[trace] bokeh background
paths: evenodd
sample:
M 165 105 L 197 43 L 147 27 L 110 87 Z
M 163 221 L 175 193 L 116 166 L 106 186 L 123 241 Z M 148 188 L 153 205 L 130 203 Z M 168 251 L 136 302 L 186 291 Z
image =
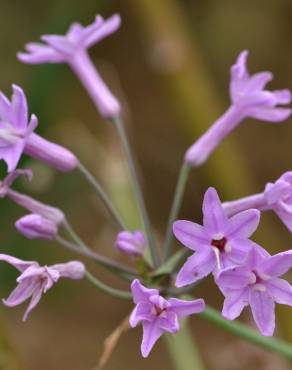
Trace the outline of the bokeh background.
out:
M 102 180 L 132 229 L 139 225 L 129 189 L 128 176 L 114 128 L 98 116 L 93 105 L 67 66 L 63 65 L 28 66 L 18 62 L 15 55 L 27 41 L 37 40 L 42 33 L 64 33 L 72 21 L 89 24 L 97 13 L 107 16 L 119 11 L 123 21 L 121 31 L 92 48 L 91 54 L 100 72 L 123 104 L 125 120 L 135 155 L 148 206 L 158 239 L 162 238 L 179 167 L 186 149 L 228 106 L 229 68 L 241 50 L 250 49 L 250 71 L 271 70 L 276 77 L 270 87 L 276 88 L 292 87 L 292 4 L 290 0 L 252 0 L 242 1 L 220 0 L 82 0 L 54 0 L 47 2 L 32 0 L 0 0 L 0 89 L 10 95 L 12 82 L 21 85 L 29 96 L 30 111 L 36 113 L 40 120 L 39 131 L 49 139 L 67 146 Z M 104 340 L 132 309 L 131 303 L 117 301 L 97 291 L 85 281 L 80 282 L 62 281 L 46 294 L 25 325 L 21 321 L 24 306 L 13 309 L 0 308 L 0 370 L 94 370 L 102 351 Z M 285 171 L 291 169 L 291 151 L 292 119 L 279 125 L 247 121 L 225 141 L 205 166 L 192 174 L 180 217 L 200 220 L 202 196 L 207 186 L 215 185 L 225 200 L 261 191 L 266 182 L 275 180 Z M 17 181 L 16 188 L 48 203 L 63 209 L 82 237 L 98 252 L 117 259 L 123 259 L 114 248 L 115 231 L 94 193 L 77 173 L 62 175 L 40 163 L 24 158 L 21 165 L 34 169 L 34 180 L 30 183 Z M 292 368 L 287 361 L 246 343 L 194 317 L 191 329 L 206 370 L 284 370 Z M 26 212 L 4 198 L 1 202 L 1 250 L 19 257 L 48 264 L 77 258 L 53 243 L 26 240 L 15 231 L 14 221 Z M 139 351 L 141 332 L 139 328 L 123 335 L 105 369 L 111 370 L 160 368 L 175 370 L 163 341 L 159 342 L 148 360 L 142 360 Z M 273 214 L 264 214 L 255 239 L 272 252 L 291 248 L 291 235 Z M 277 335 L 292 342 L 291 310 L 279 306 Z M 0 280 L 0 296 L 5 298 L 15 284 L 16 272 L 1 263 Z M 223 299 L 209 280 L 199 287 L 197 295 L 204 296 L 211 305 L 220 308 Z M 89 263 L 89 267 L 97 276 L 118 287 L 121 283 L 101 269 Z M 251 325 L 248 314 L 242 318 Z M 5 165 L 0 168 L 4 177 Z

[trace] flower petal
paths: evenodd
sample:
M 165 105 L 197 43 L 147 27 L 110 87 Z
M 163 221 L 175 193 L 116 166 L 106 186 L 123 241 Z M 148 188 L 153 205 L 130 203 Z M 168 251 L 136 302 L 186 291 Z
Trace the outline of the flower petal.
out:
M 248 305 L 248 289 L 240 289 L 238 290 L 231 290 L 226 294 L 223 307 L 222 314 L 225 318 L 229 320 L 233 320 L 237 318 L 241 313 L 244 307 Z
M 258 226 L 260 219 L 260 211 L 259 211 L 255 209 L 250 209 L 239 213 L 235 215 L 229 219 L 229 230 L 227 234 L 228 237 L 235 238 L 248 238 L 254 233 Z
M 7 306 L 9 307 L 13 307 L 18 305 L 22 303 L 30 297 L 35 289 L 40 285 L 39 281 L 35 279 L 28 279 L 18 284 L 14 290 L 12 291 L 7 299 L 3 299 L 3 303 Z
M 285 252 L 279 253 L 266 259 L 261 263 L 260 268 L 263 273 L 270 276 L 277 277 L 282 275 L 286 273 L 292 266 L 292 250 L 290 250 Z
M 150 289 L 143 286 L 138 279 L 136 279 L 132 282 L 131 287 L 131 289 L 134 303 L 137 304 L 141 302 L 148 302 L 150 296 L 155 295 L 159 295 L 159 291 L 156 289 Z
M 129 322 L 131 326 L 131 327 L 135 327 L 141 320 L 146 321 L 152 321 L 153 317 L 153 315 L 151 315 L 151 310 L 152 304 L 147 302 L 142 302 L 144 303 L 138 303 L 137 305 L 132 312 L 130 316 Z
M 242 289 L 248 286 L 250 279 L 251 275 L 251 271 L 246 268 L 246 266 L 233 266 L 235 267 L 228 268 L 220 271 L 216 276 L 216 282 L 218 285 L 224 289 Z
M 215 269 L 216 265 L 216 261 L 215 254 L 211 248 L 206 248 L 206 250 L 202 250 L 189 257 L 178 273 L 175 283 L 176 287 L 181 287 L 195 282 L 210 274 Z
M 228 220 L 223 209 L 221 202 L 215 188 L 210 187 L 206 192 L 204 197 L 203 204 L 203 223 L 205 228 L 212 234 L 219 234 L 225 231 L 228 224 Z
M 25 312 L 25 313 L 23 317 L 23 321 L 26 321 L 30 313 L 36 306 L 39 302 L 42 296 L 42 288 L 36 288 L 33 294 L 32 298 L 28 307 Z
M 178 318 L 180 318 L 204 311 L 205 307 L 205 303 L 203 299 L 198 299 L 190 301 L 183 300 L 175 298 L 171 298 L 170 297 L 169 302 L 171 305 L 171 310 L 174 310 L 178 316 Z
M 166 316 L 165 317 L 161 315 L 158 319 L 158 324 L 161 329 L 170 333 L 176 333 L 179 331 L 180 325 L 179 327 L 178 317 L 176 313 L 176 312 L 167 310 Z
M 264 292 L 258 291 L 254 289 L 250 289 L 249 301 L 254 319 L 262 335 L 267 336 L 272 336 L 274 332 L 275 326 L 275 305 L 273 300 L 266 291 Z
M 28 109 L 26 97 L 23 91 L 20 87 L 16 85 L 12 85 L 13 91 L 12 99 L 11 103 L 12 109 L 12 113 L 13 117 L 11 117 L 13 122 L 12 122 L 14 127 L 18 129 L 23 130 L 22 132 L 26 129 L 28 120 Z
M 121 22 L 121 17 L 117 14 L 115 14 L 106 20 L 100 25 L 98 25 L 98 27 L 95 32 L 91 33 L 91 35 L 87 37 L 85 41 L 86 47 L 90 47 L 97 43 L 108 36 L 116 31 L 120 26 Z
M 25 271 L 27 268 L 33 265 L 34 266 L 39 267 L 39 265 L 37 262 L 33 261 L 24 261 L 14 257 L 4 254 L 0 254 L 0 261 L 4 261 L 10 264 L 20 271 L 21 272 Z
M 151 322 L 147 322 L 147 321 L 143 322 L 143 338 L 141 346 L 141 350 L 143 358 L 148 357 L 148 356 L 154 345 L 163 333 L 163 331 L 158 325 L 158 321 L 157 319 Z
M 276 279 L 272 279 L 266 282 L 266 285 L 268 289 L 269 294 L 271 295 L 274 301 L 280 304 L 285 304 L 291 306 L 292 306 L 292 287 L 286 280 L 277 278 Z
M 210 244 L 210 238 L 205 231 L 205 230 L 201 225 L 188 221 L 183 220 L 179 220 L 174 222 L 173 227 L 173 232 L 176 238 L 186 247 L 196 251 L 207 244 Z
M 249 109 L 249 116 L 257 119 L 269 122 L 280 122 L 287 119 L 290 115 L 292 111 L 288 108 L 269 108 L 257 107 L 259 108 L 255 108 Z

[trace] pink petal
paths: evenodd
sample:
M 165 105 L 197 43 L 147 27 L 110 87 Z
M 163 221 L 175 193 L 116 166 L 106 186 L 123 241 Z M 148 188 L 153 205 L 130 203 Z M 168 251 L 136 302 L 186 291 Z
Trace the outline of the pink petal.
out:
M 142 355 L 144 358 L 148 356 L 154 345 L 163 333 L 163 331 L 157 324 L 158 320 L 157 319 L 151 322 L 143 322 L 143 338 L 141 348 Z
M 208 232 L 212 234 L 216 234 L 224 232 L 226 229 L 228 224 L 228 220 L 223 209 L 221 202 L 217 193 L 215 189 L 210 187 L 206 192 L 204 197 L 203 204 L 203 223 Z
M 33 295 L 29 305 L 23 317 L 23 321 L 26 321 L 30 313 L 36 306 L 39 302 L 42 296 L 42 289 L 40 288 L 38 289 L 36 289 Z
M 28 121 L 28 109 L 26 97 L 23 91 L 20 87 L 16 85 L 12 85 L 13 91 L 12 100 L 12 104 L 13 124 L 15 128 L 22 130 L 21 132 L 25 132 L 26 127 L 27 129 Z
M 250 288 L 249 301 L 254 319 L 262 335 L 267 336 L 272 336 L 274 332 L 275 326 L 275 305 L 273 300 L 267 292 L 261 292 Z
M 178 273 L 175 283 L 176 287 L 181 287 L 195 282 L 210 274 L 211 272 L 215 270 L 216 265 L 216 261 L 215 254 L 211 248 L 206 248 L 206 250 L 202 250 L 189 257 Z
M 176 312 L 172 311 L 168 311 L 167 310 L 166 317 L 159 316 L 157 324 L 163 331 L 166 331 L 173 334 L 178 332 L 180 328 L 178 320 L 178 316 L 177 316 Z
M 211 240 L 209 236 L 206 233 L 205 229 L 201 225 L 188 221 L 183 220 L 179 220 L 174 222 L 173 227 L 173 232 L 177 239 L 185 246 L 195 251 L 205 246 L 210 244 Z
M 229 230 L 226 236 L 233 238 L 249 238 L 256 230 L 258 226 L 260 219 L 260 213 L 258 210 L 254 209 L 250 209 L 239 213 L 235 215 L 229 219 L 229 225 L 230 223 Z
M 250 270 L 247 269 L 246 266 L 237 266 L 235 267 L 230 268 L 220 271 L 216 277 L 216 283 L 225 289 L 242 289 L 248 286 L 250 280 L 251 274 Z
M 179 318 L 180 318 L 204 311 L 205 307 L 205 303 L 203 299 L 198 299 L 190 301 L 183 300 L 175 298 L 171 298 L 170 297 L 169 302 L 171 305 L 171 309 L 175 311 Z
M 268 281 L 267 281 L 265 285 L 267 286 L 269 294 L 271 295 L 274 301 L 280 304 L 285 304 L 291 306 L 292 306 L 292 287 L 287 281 L 282 279 L 276 278 L 277 279 L 272 279 Z
M 7 306 L 9 307 L 13 307 L 22 303 L 30 297 L 35 289 L 40 285 L 39 281 L 34 279 L 26 279 L 28 280 L 22 282 L 18 284 L 14 290 L 11 293 L 7 299 L 3 299 L 3 303 Z
M 153 317 L 153 315 L 151 315 L 151 311 L 152 305 L 151 303 L 144 302 L 142 303 L 138 303 L 137 305 L 132 312 L 130 316 L 129 322 L 131 326 L 132 327 L 136 327 L 137 324 L 141 321 L 152 321 Z
M 277 277 L 282 275 L 286 273 L 292 266 L 292 250 L 290 250 L 286 252 L 279 253 L 264 260 L 261 264 L 261 271 L 265 274 L 266 274 L 270 276 Z
M 257 119 L 269 122 L 280 122 L 287 119 L 290 115 L 291 113 L 291 109 L 287 108 L 262 108 L 261 107 L 257 108 L 249 109 L 249 116 Z
M 24 261 L 14 257 L 8 255 L 2 254 L 0 254 L 0 261 L 4 261 L 10 264 L 20 271 L 22 272 L 26 270 L 27 268 L 31 266 L 35 266 L 39 267 L 39 265 L 37 262 L 33 261 Z
M 233 320 L 237 318 L 241 313 L 244 308 L 244 307 L 248 305 L 248 289 L 241 289 L 237 290 L 229 290 L 225 298 L 223 307 L 222 314 L 225 318 L 229 320 Z
M 88 48 L 92 46 L 111 34 L 115 32 L 120 26 L 121 22 L 121 17 L 117 14 L 115 14 L 103 22 L 103 24 L 99 25 L 95 32 L 94 32 L 85 40 L 86 46 Z
M 155 295 L 159 295 L 159 291 L 156 289 L 150 289 L 143 286 L 138 279 L 136 279 L 132 282 L 131 287 L 131 289 L 134 303 L 137 304 L 141 302 L 148 302 L 150 296 Z

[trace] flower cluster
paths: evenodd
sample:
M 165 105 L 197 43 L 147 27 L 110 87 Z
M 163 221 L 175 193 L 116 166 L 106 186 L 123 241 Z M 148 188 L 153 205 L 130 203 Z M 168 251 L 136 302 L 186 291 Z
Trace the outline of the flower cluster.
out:
M 271 72 L 262 72 L 250 75 L 246 67 L 248 51 L 241 52 L 231 70 L 230 94 L 232 103 L 227 110 L 186 152 L 169 220 L 170 230 L 165 237 L 165 256 L 169 257 L 171 253 L 173 234 L 192 254 L 182 260 L 175 255 L 168 259 L 162 260 L 155 241 L 124 129 L 120 103 L 104 82 L 95 67 L 88 52 L 90 47 L 117 31 L 121 22 L 118 14 L 104 20 L 99 14 L 91 25 L 83 26 L 77 23 L 72 24 L 65 35 L 46 35 L 41 37 L 42 43 L 28 43 L 25 52 L 18 53 L 18 60 L 29 64 L 52 63 L 67 63 L 85 88 L 102 117 L 110 119 L 117 129 L 128 162 L 134 190 L 143 225 L 143 230 L 129 231 L 103 188 L 71 151 L 40 136 L 35 131 L 39 121 L 33 113 L 30 117 L 26 95 L 20 86 L 12 85 L 13 93 L 10 101 L 4 94 L 0 92 L 0 158 L 6 162 L 8 175 L 0 182 L 0 198 L 8 198 L 29 212 L 15 222 L 16 229 L 28 239 L 40 239 L 57 242 L 68 249 L 92 259 L 131 284 L 131 293 L 112 288 L 101 282 L 89 273 L 82 262 L 75 261 L 49 266 L 41 266 L 35 261 L 26 261 L 1 253 L 0 260 L 9 263 L 20 272 L 17 282 L 17 286 L 3 303 L 10 308 L 31 299 L 23 318 L 24 321 L 46 292 L 62 277 L 76 280 L 85 277 L 100 290 L 116 297 L 133 299 L 135 305 L 129 321 L 132 328 L 142 322 L 143 336 L 141 348 L 142 356 L 147 357 L 155 344 L 164 332 L 175 334 L 180 330 L 180 320 L 196 313 L 203 313 L 206 306 L 203 299 L 180 299 L 185 291 L 181 288 L 189 286 L 193 288 L 194 284 L 212 274 L 216 284 L 225 297 L 222 316 L 231 321 L 240 315 L 244 307 L 249 306 L 259 331 L 265 336 L 273 335 L 275 327 L 275 302 L 292 306 L 292 286 L 281 278 L 292 266 L 292 250 L 271 256 L 265 249 L 250 239 L 259 225 L 261 211 L 273 210 L 287 227 L 292 232 L 292 172 L 286 172 L 274 183 L 268 183 L 262 193 L 222 204 L 216 190 L 210 187 L 205 193 L 202 207 L 203 215 L 202 225 L 186 220 L 176 220 L 182 199 L 183 187 L 186 182 L 186 169 L 202 165 L 222 141 L 247 117 L 269 122 L 282 122 L 292 114 L 289 105 L 292 99 L 290 91 L 286 89 L 274 91 L 265 90 L 266 85 L 272 78 Z M 85 244 L 69 223 L 63 211 L 34 199 L 13 189 L 12 185 L 18 176 L 25 175 L 30 181 L 33 175 L 29 169 L 16 169 L 24 153 L 62 172 L 79 170 L 93 187 L 119 227 L 114 244 L 119 251 L 130 256 L 135 269 L 97 254 Z M 66 238 L 61 234 L 66 231 Z

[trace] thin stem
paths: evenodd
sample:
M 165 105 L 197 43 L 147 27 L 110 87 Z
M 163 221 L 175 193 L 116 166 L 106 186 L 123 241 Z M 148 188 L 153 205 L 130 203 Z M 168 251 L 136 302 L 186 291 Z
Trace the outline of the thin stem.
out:
M 111 271 L 116 272 L 123 275 L 123 276 L 127 276 L 127 280 L 131 280 L 137 276 L 137 275 L 136 271 L 129 268 L 110 259 L 104 256 L 102 256 L 91 251 L 89 248 L 85 249 L 80 249 L 79 246 L 65 239 L 58 235 L 55 239 L 58 243 L 67 249 L 71 251 L 75 252 L 92 259 L 101 265 L 111 270 Z
M 125 229 L 125 226 L 118 212 L 114 206 L 110 199 L 98 181 L 88 170 L 81 162 L 78 162 L 78 163 L 77 167 L 80 172 L 91 185 L 93 186 L 102 202 L 120 229 Z
M 171 255 L 172 250 L 173 240 L 172 225 L 176 218 L 179 212 L 181 205 L 187 182 L 191 169 L 190 165 L 183 163 L 180 170 L 176 187 L 173 201 L 172 205 L 167 226 L 166 234 L 164 246 L 164 261 Z
M 227 331 L 240 337 L 263 348 L 280 354 L 292 360 L 292 346 L 284 341 L 277 339 L 265 337 L 257 333 L 255 330 L 251 329 L 237 321 L 229 321 L 224 319 L 219 312 L 214 309 L 210 307 L 206 307 L 205 311 L 199 315 L 204 318 Z
M 131 175 L 132 183 L 136 199 L 138 205 L 146 235 L 151 254 L 152 260 L 155 268 L 160 265 L 160 259 L 151 230 L 150 222 L 140 184 L 138 178 L 133 158 L 130 147 L 125 130 L 123 121 L 120 116 L 112 119 L 112 123 L 113 122 L 118 132 L 127 161 Z
M 83 241 L 78 235 L 73 228 L 69 222 L 65 217 L 64 220 L 62 222 L 63 227 L 64 227 L 70 236 L 75 242 L 78 246 L 80 248 L 85 251 L 90 249 Z
M 86 271 L 85 275 L 88 281 L 89 281 L 97 288 L 101 291 L 114 297 L 117 298 L 129 300 L 133 299 L 132 298 L 132 296 L 130 292 L 122 291 L 108 286 L 96 278 L 91 274 L 87 271 Z

